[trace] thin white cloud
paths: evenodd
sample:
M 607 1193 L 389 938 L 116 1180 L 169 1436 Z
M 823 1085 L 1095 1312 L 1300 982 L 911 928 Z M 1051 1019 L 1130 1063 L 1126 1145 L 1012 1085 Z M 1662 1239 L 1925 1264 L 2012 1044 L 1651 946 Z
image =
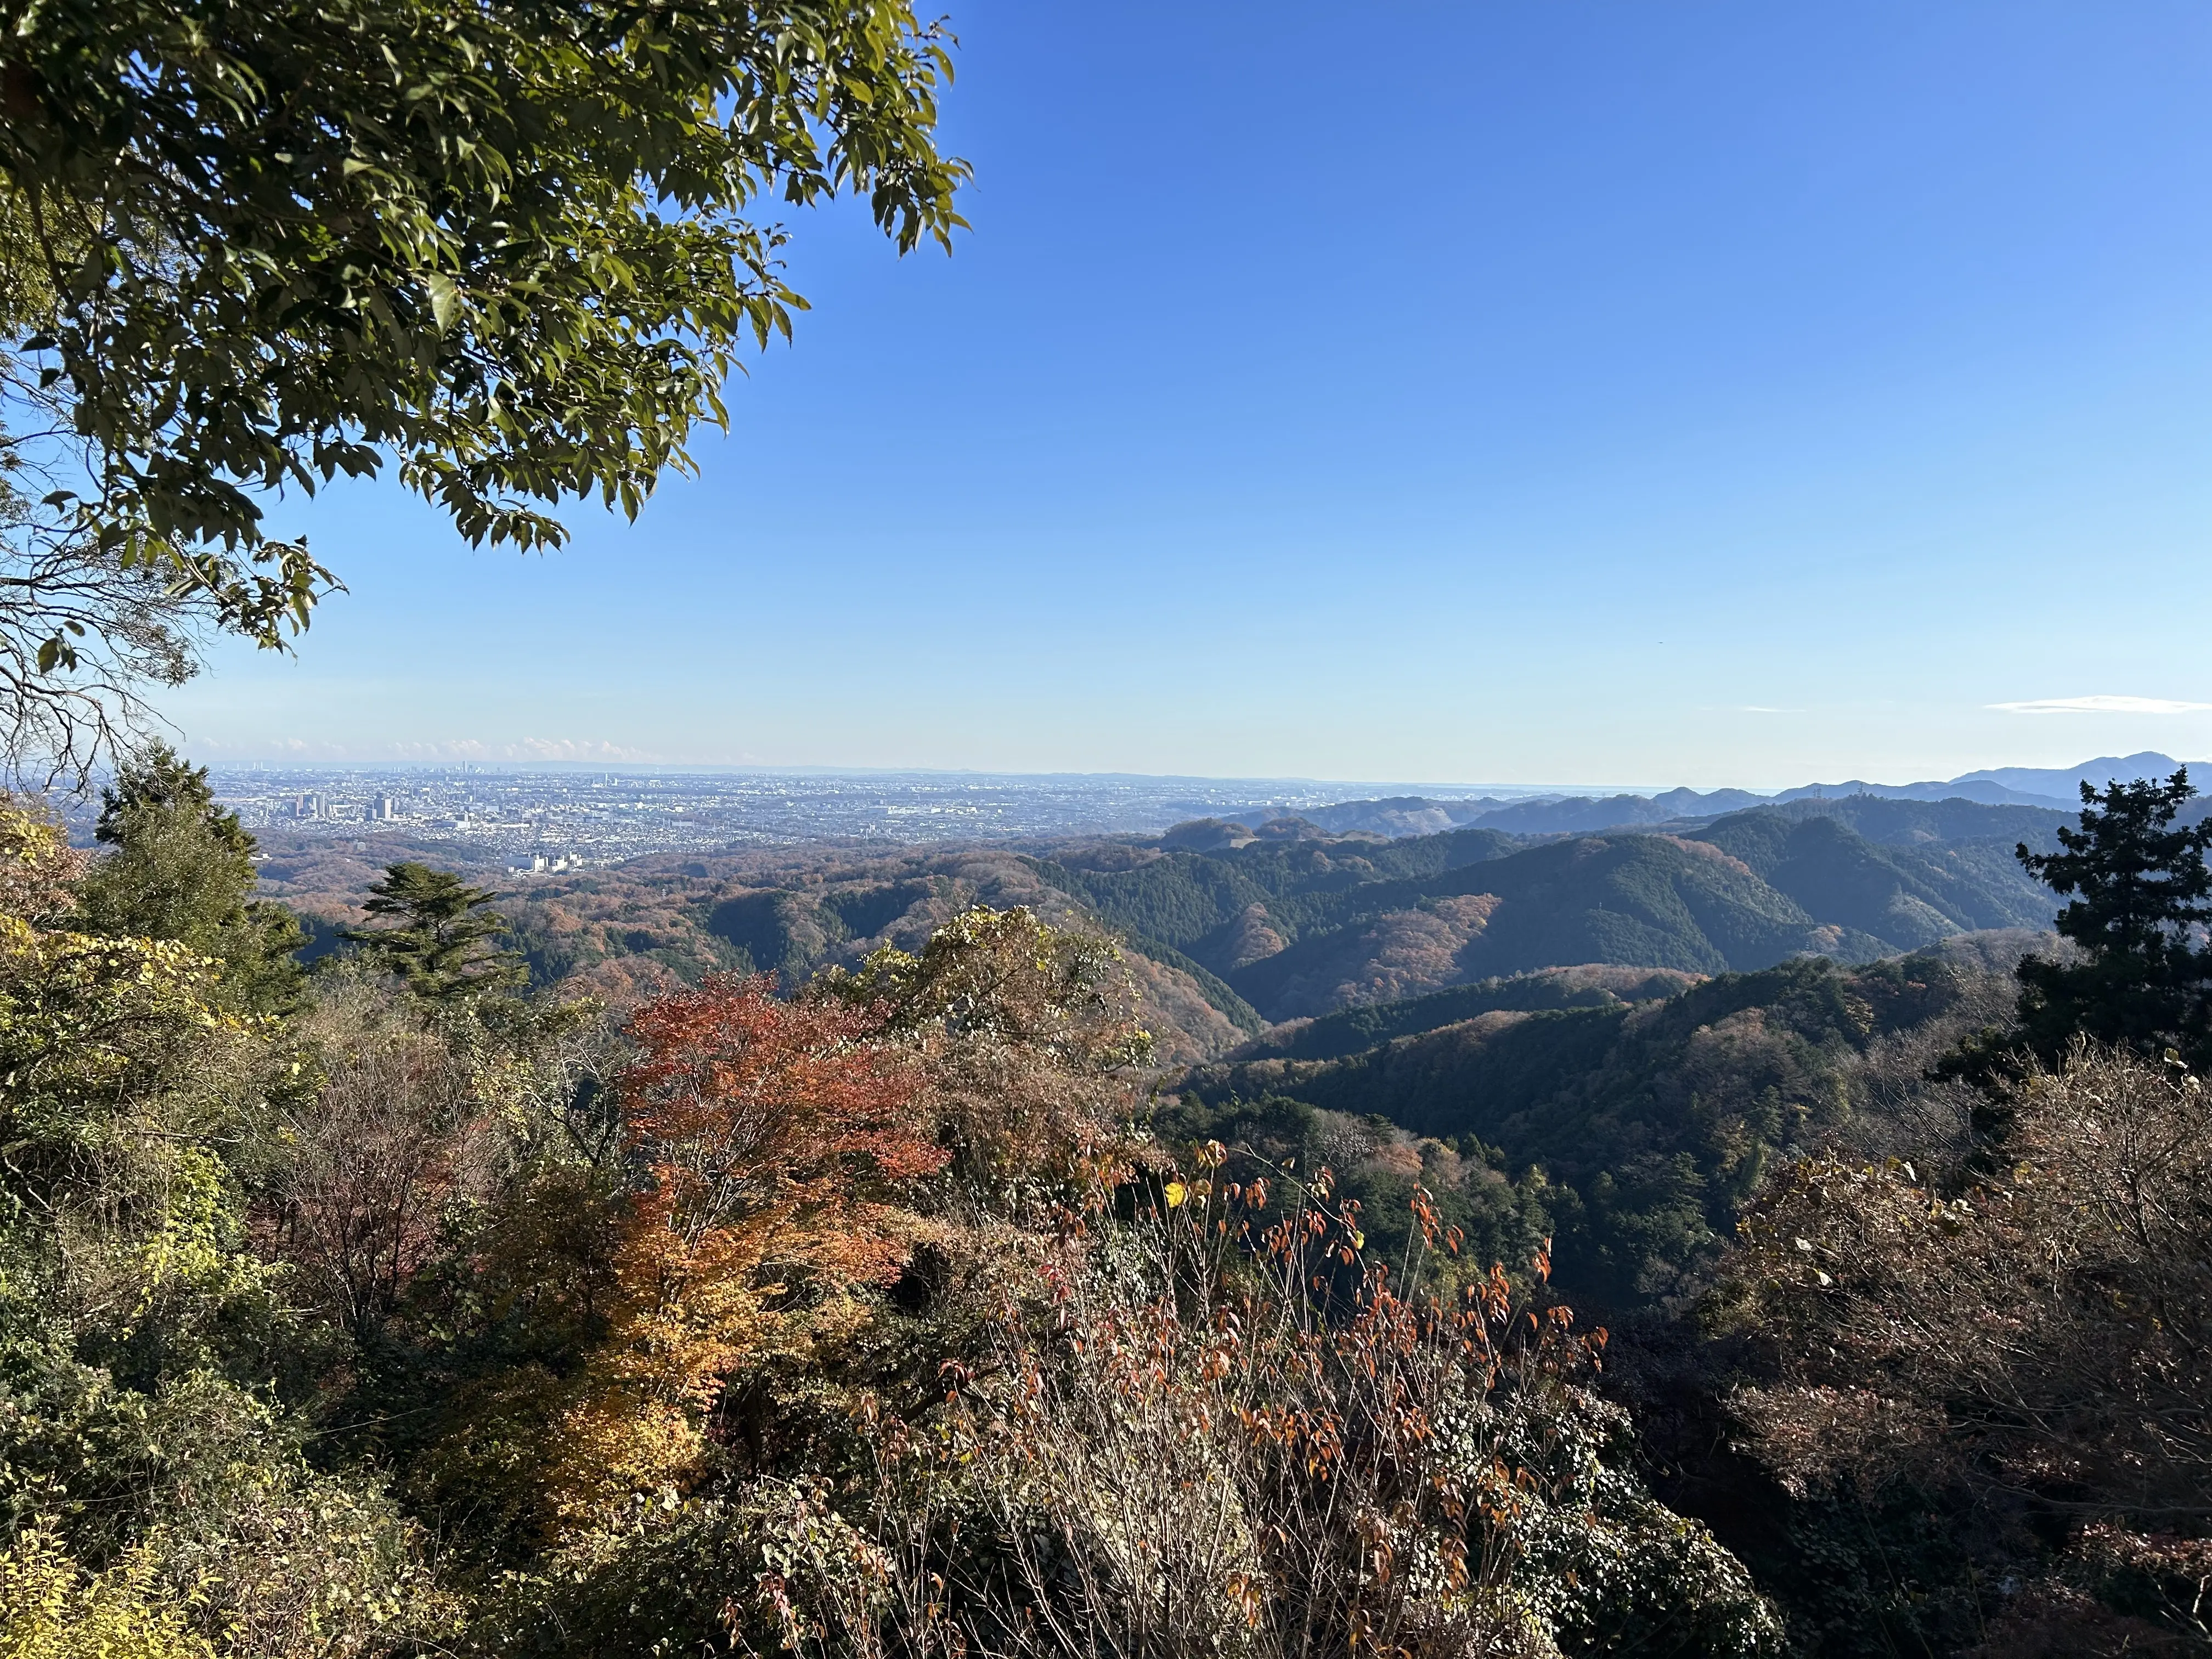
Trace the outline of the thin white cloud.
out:
M 2099 694 L 2070 697 L 1994 703 L 1987 707 L 2003 712 L 2025 714 L 2171 714 L 2212 710 L 2212 703 L 2118 695 Z
M 660 757 L 650 752 L 601 740 L 567 738 L 526 738 L 503 746 L 508 758 L 578 761 L 629 761 L 648 762 Z

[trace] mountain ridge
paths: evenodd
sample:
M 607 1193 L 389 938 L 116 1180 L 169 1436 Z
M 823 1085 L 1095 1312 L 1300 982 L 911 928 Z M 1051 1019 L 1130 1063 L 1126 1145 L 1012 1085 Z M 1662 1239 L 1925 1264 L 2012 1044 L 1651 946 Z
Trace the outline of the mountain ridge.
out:
M 796 847 L 701 858 L 672 855 L 533 881 L 501 902 L 536 975 L 621 1002 L 716 971 L 774 970 L 787 987 L 889 945 L 910 951 L 963 907 L 1028 905 L 1049 921 L 1096 926 L 1123 939 L 1165 1053 L 1195 1060 L 1256 1040 L 1272 1027 L 1533 972 L 1573 968 L 1701 976 L 1759 970 L 1801 956 L 1863 963 L 1981 930 L 2048 928 L 2057 903 L 2013 858 L 2020 842 L 2047 848 L 2069 815 L 2052 808 L 1855 796 L 1782 801 L 1599 832 L 1518 835 L 1477 824 L 1395 838 L 1368 829 L 1332 835 L 1309 818 L 1276 835 L 1097 836 L 901 852 Z M 264 865 L 264 892 L 300 908 L 329 932 L 356 919 L 372 870 L 367 859 L 296 860 L 288 854 Z
M 1219 827 L 1220 838 L 1231 842 L 1295 831 L 1272 830 L 1270 825 L 1306 825 L 1332 834 L 1367 832 L 1396 838 L 1462 827 L 1490 828 L 1520 835 L 1579 834 L 1638 825 L 1668 825 L 1758 805 L 1813 799 L 1880 799 L 1933 802 L 1959 799 L 1985 805 L 2017 805 L 2069 811 L 2079 809 L 2079 786 L 2167 777 L 2185 766 L 2200 777 L 2212 778 L 2212 762 L 2182 763 L 2160 751 L 2147 750 L 2124 757 L 2103 757 L 2066 769 L 1996 768 L 1966 773 L 1949 780 L 1889 785 L 1854 779 L 1838 783 L 1812 783 L 1770 793 L 1725 788 L 1702 793 L 1681 787 L 1644 795 L 1626 792 L 1600 795 L 1553 792 L 1519 798 L 1398 796 L 1304 808 L 1296 816 L 1264 819 L 1254 826 L 1218 819 L 1198 821 Z

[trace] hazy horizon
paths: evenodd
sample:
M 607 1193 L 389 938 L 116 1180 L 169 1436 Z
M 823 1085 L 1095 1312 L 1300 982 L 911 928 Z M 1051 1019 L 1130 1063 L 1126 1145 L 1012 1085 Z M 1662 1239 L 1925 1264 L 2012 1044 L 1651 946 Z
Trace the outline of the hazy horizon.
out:
M 1438 791 L 1447 794 L 1573 795 L 1655 794 L 1687 787 L 1701 793 L 1730 790 L 1764 796 L 1814 785 L 1833 787 L 1856 781 L 1883 787 L 1962 781 L 1978 773 L 2020 769 L 2066 771 L 2133 757 L 2088 757 L 2057 768 L 1980 767 L 1948 778 L 1807 778 L 1769 785 L 1725 783 L 1706 786 L 1669 783 L 1465 781 L 1441 779 L 1329 778 L 1303 775 L 1058 770 L 1038 771 L 951 767 L 843 767 L 823 765 L 760 765 L 660 760 L 592 761 L 538 757 L 466 757 L 386 760 L 273 757 L 211 762 L 216 773 L 349 772 L 443 775 L 469 769 L 489 775 L 588 774 L 641 777 L 659 774 L 805 779 L 970 779 L 979 781 L 1127 781 L 1359 789 L 1407 794 Z M 2212 763 L 2168 757 L 2182 765 L 2212 767 Z

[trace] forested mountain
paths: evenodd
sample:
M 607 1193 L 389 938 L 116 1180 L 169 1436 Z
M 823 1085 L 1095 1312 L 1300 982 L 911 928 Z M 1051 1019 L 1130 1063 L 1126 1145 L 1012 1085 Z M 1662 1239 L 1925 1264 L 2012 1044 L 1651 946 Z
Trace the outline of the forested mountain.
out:
M 1901 785 L 1881 785 L 1857 779 L 1835 784 L 1814 784 L 1781 792 L 1773 799 L 1784 803 L 1802 799 L 1843 799 L 1863 798 L 1924 801 L 1963 799 L 1978 804 L 2057 807 L 2065 797 L 2011 788 L 1985 779 L 1972 779 L 1957 781 L 1928 781 Z
M 1618 1006 L 1673 996 L 1698 982 L 1700 976 L 1682 971 L 1589 964 L 1494 978 L 1396 1001 L 1363 1005 L 1318 1018 L 1284 1022 L 1236 1050 L 1230 1059 L 1242 1060 L 1275 1058 L 1305 1060 L 1332 1059 L 1352 1054 L 1393 1040 L 1495 1012 L 1526 1012 Z
M 1805 797 L 1759 804 L 1749 811 L 1706 821 L 1709 828 L 1756 812 L 1773 814 L 1794 823 L 1818 817 L 1838 822 L 1869 841 L 1884 845 L 1923 846 L 1931 842 L 1969 842 L 1990 846 L 2022 841 L 2047 845 L 2057 825 L 2072 822 L 2073 813 L 2032 805 L 1990 805 L 1958 797 L 1925 802 L 1865 794 L 1838 797 Z
M 2024 841 L 2034 848 L 2045 846 L 2058 815 L 2018 808 L 1981 809 L 1992 821 L 1959 823 L 1957 813 L 1917 812 L 1910 804 L 1867 800 L 1849 814 L 1764 808 L 1719 820 L 1694 836 L 1734 856 L 1821 922 L 1879 942 L 1889 950 L 1914 948 L 1951 934 L 1978 929 L 2047 926 L 2056 907 L 2052 895 L 2022 871 L 2012 850 Z M 1954 841 L 1942 838 L 1930 823 L 1994 831 Z
M 1437 1141 L 1470 1164 L 1427 1174 L 1456 1221 L 1488 1238 L 1510 1224 L 1555 1237 L 1561 1282 L 1577 1300 L 1617 1310 L 1666 1291 L 1715 1256 L 1771 1162 L 1840 1132 L 1870 1101 L 1876 1079 L 1954 1033 L 2000 1016 L 2010 996 L 2009 966 L 2039 935 L 2020 933 L 1848 969 L 1818 956 L 1693 983 L 1684 975 L 1586 969 L 1520 976 L 1331 1015 L 1189 1073 L 1177 1130 L 1200 1126 L 1225 1140 L 1298 1131 L 1283 1150 L 1320 1152 L 1310 1117 L 1387 1122 L 1407 1147 Z M 1334 1155 L 1378 1216 L 1402 1209 L 1404 1194 L 1391 1188 L 1392 1153 L 1337 1146 Z M 1397 1153 L 1409 1182 L 1424 1166 Z
M 1724 788 L 1704 793 L 1680 787 L 1647 797 L 1625 793 L 1602 797 L 1544 795 L 1522 799 L 1400 797 L 1341 803 L 1304 810 L 1299 816 L 1321 830 L 1340 834 L 1364 831 L 1395 836 L 1434 833 L 1450 828 L 1477 826 L 1518 835 L 1579 832 L 1633 824 L 1661 823 L 1757 805 L 1762 798 L 1747 791 Z
M 1656 834 L 1577 838 L 1521 850 L 1479 866 L 1367 885 L 1310 902 L 1284 949 L 1230 970 L 1230 983 L 1271 1019 L 1310 1016 L 1498 974 L 1578 963 L 1613 963 L 1710 973 L 1765 965 L 1794 953 L 1857 943 L 1820 934 L 1814 919 L 1740 863 L 1707 845 Z
M 1859 799 L 1756 807 L 1674 833 L 1620 833 L 1528 845 L 1478 828 L 1377 846 L 1256 842 L 1204 852 L 1171 852 L 1129 869 L 1081 870 L 1041 860 L 1042 878 L 1073 895 L 1141 951 L 1162 945 L 1212 973 L 1269 1020 L 1304 1018 L 1490 977 L 1566 964 L 1607 963 L 1707 974 L 1757 969 L 1808 951 L 1863 962 L 1967 931 L 2048 926 L 2056 902 L 2021 871 L 2011 849 L 2021 838 L 2042 847 L 2063 815 L 2039 809 Z
M 1327 810 L 1261 835 L 1194 824 L 1151 840 L 1089 839 L 916 853 L 837 847 L 644 860 L 620 869 L 520 879 L 504 908 L 540 981 L 574 977 L 622 1000 L 730 969 L 773 969 L 793 985 L 824 965 L 854 965 L 884 944 L 909 948 L 969 904 L 1024 904 L 1057 921 L 1088 915 L 1125 939 L 1154 999 L 1154 1018 L 1172 1059 L 1217 1055 L 1274 1024 L 1551 968 L 1608 966 L 1694 975 L 1759 970 L 1803 953 L 1862 963 L 1977 930 L 2047 927 L 2057 902 L 2013 858 L 2018 842 L 2045 848 L 2063 815 L 2043 809 L 1859 797 L 1760 805 L 1661 830 L 1531 838 L 1476 826 L 1387 840 L 1371 830 L 1332 835 L 1318 825 Z M 374 865 L 369 854 L 280 847 L 263 866 L 264 891 L 290 903 L 325 933 L 353 922 Z
M 303 972 L 289 916 L 252 896 L 257 848 L 190 767 L 158 753 L 105 804 L 88 856 L 33 805 L 0 813 L 0 980 L 15 1202 L 3 1212 L 0 1629 L 26 1656 L 762 1652 L 776 1640 L 826 1659 L 963 1650 L 1086 1659 L 1163 1559 L 1221 1607 L 1266 1583 L 1243 1620 L 1487 1621 L 1447 1652 L 1980 1656 L 2008 1628 L 2059 1634 L 2022 1652 L 2188 1652 L 2201 1588 L 2207 1109 L 2189 1066 L 2212 1052 L 2205 956 L 2129 940 L 2190 941 L 2212 830 L 2172 828 L 2185 788 L 2121 792 L 2037 871 L 2086 896 L 2051 933 L 1971 925 L 2045 912 L 2051 896 L 1992 875 L 1994 849 L 2042 821 L 1949 802 L 1763 806 L 1672 832 L 1515 840 L 1490 830 L 1100 841 L 921 854 L 798 848 L 534 881 L 512 899 L 411 860 L 336 902 L 341 950 Z M 1184 1520 L 1221 1492 L 1273 1522 L 1219 1555 Z M 352 878 L 352 862 L 271 851 L 268 885 Z M 1165 1647 L 1146 1635 L 1129 1654 L 1316 1651 L 1244 1641 Z M 1263 1029 L 1237 988 L 1323 1011 Z M 1393 1559 L 1462 1562 L 1442 1577 L 1371 1572 L 1378 1538 Z M 1838 960 L 1916 929 L 1946 937 L 1870 963 Z M 1065 1604 L 1054 1645 L 1009 1641 Z
M 1522 835 L 1582 833 L 1637 825 L 1667 824 L 1757 805 L 1761 798 L 1741 790 L 1717 790 L 1705 794 L 1686 789 L 1677 789 L 1647 797 L 1631 794 L 1531 800 L 1512 803 L 1471 821 L 1481 826 Z

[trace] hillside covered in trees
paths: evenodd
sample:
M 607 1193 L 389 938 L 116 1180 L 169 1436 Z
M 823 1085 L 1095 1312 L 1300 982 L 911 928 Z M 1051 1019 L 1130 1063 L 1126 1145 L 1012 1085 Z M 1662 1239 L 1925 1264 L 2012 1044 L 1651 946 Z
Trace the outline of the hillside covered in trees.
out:
M 1646 1638 L 1709 1653 L 1771 1651 L 1777 1618 L 1711 1534 L 1659 1505 L 1633 1471 L 1621 1415 L 1589 1387 L 1603 1350 L 1526 1268 L 1495 1273 L 1438 1220 L 1422 1224 L 1436 1265 L 1392 1289 L 1349 1202 L 1324 1170 L 1230 1178 L 1226 1148 L 1170 1142 L 1145 1126 L 1156 1060 L 1130 969 L 1109 940 L 1011 909 L 967 908 L 916 942 L 796 985 L 730 973 L 634 1000 L 623 1015 L 530 978 L 483 890 L 414 861 L 387 870 L 337 950 L 303 973 L 289 913 L 253 894 L 252 844 L 188 767 L 157 754 L 120 779 L 88 859 L 33 803 L 0 814 L 0 1034 L 8 1068 L 0 1311 L 0 1633 L 24 1656 L 738 1651 L 1088 1653 L 1103 1629 L 1135 1652 L 1383 1645 L 1433 1630 L 1492 1651 L 1592 1651 Z M 1434 1571 L 1375 1573 L 1376 1551 Z M 1433 1279 L 1451 1311 L 1413 1298 Z
M 1754 908 L 1763 952 L 1819 905 L 1892 927 L 2007 896 L 1949 807 L 1868 817 L 1760 808 L 1684 835 L 1512 843 L 1484 830 L 1379 842 L 1291 834 L 1209 854 L 1118 843 L 967 857 L 751 854 L 741 884 L 697 866 L 658 873 L 661 938 L 718 940 L 704 961 L 613 950 L 562 977 L 488 888 L 415 860 L 394 862 L 315 940 L 257 886 L 257 848 L 190 768 L 159 751 L 125 769 L 82 853 L 33 801 L 0 816 L 0 1039 L 8 1048 L 0 1326 L 0 1628 L 25 1656 L 702 1652 L 1064 1655 L 1297 1654 L 1785 1654 L 2202 1651 L 2207 1129 L 2194 1063 L 2212 1046 L 2212 962 L 2182 929 L 2208 908 L 2207 826 L 2173 828 L 2186 788 L 2120 790 L 2015 866 L 2074 896 L 2050 934 L 1984 928 L 1867 962 L 1803 951 L 1740 970 L 1584 962 L 1361 1000 L 1180 1056 L 1152 1033 L 1164 983 L 1210 983 L 1121 945 L 1097 921 L 1109 909 L 1215 954 L 1221 915 L 1266 902 L 1309 942 L 1345 936 L 1474 873 L 1504 908 L 1641 891 Z M 617 898 L 579 879 L 539 907 Z
M 1777 1166 L 1856 1127 L 1946 1046 L 2001 1018 L 2010 998 L 2011 966 L 2035 935 L 2020 933 L 1846 969 L 1819 956 L 1697 982 L 1690 975 L 1577 969 L 1521 975 L 1317 1019 L 1178 1079 L 1177 1124 L 1229 1140 L 1288 1133 L 1280 1152 L 1317 1157 L 1316 1124 L 1363 1125 L 1328 1154 L 1376 1213 L 1401 1209 L 1415 1178 L 1437 1194 L 1441 1208 L 1508 1259 L 1549 1237 L 1559 1282 L 1580 1304 L 1615 1314 L 1670 1295 L 1711 1267 L 1730 1240 L 1740 1209 Z M 1448 1148 L 1457 1155 L 1450 1171 L 1405 1160 L 1399 1146 Z M 1498 1233 L 1488 1212 L 1509 1194 L 1515 1232 Z M 1379 1150 L 1346 1152 L 1367 1132 Z
M 619 869 L 518 880 L 502 907 L 541 981 L 570 977 L 620 997 L 732 969 L 775 971 L 793 983 L 827 965 L 854 966 L 883 944 L 909 948 L 964 906 L 1024 904 L 1047 918 L 1101 927 L 1121 940 L 1146 986 L 1161 1041 L 1176 1059 L 1209 1059 L 1278 1024 L 1557 966 L 1624 966 L 1698 975 L 1754 971 L 1807 953 L 1863 963 L 1971 932 L 2048 928 L 2057 902 L 2013 859 L 2020 840 L 2044 848 L 2063 816 L 2038 809 L 1850 798 L 1763 806 L 1658 832 L 1524 839 L 1480 828 L 1415 836 L 1333 835 L 1292 820 L 1234 842 L 1188 825 L 1160 837 L 984 845 L 938 853 L 837 847 L 643 860 Z M 356 918 L 377 856 L 304 839 L 263 863 L 264 890 L 328 931 Z
M 636 515 L 665 471 L 690 469 L 743 353 L 793 333 L 790 216 L 847 197 L 895 250 L 953 245 L 969 167 L 937 142 L 954 39 L 902 0 L 620 6 L 493 0 L 0 0 L 0 1659 L 1483 1659 L 2212 1655 L 2212 818 L 2186 778 L 2000 769 L 1943 784 L 1444 803 L 1407 796 L 1140 836 L 932 848 L 810 845 L 514 879 L 434 841 L 256 839 L 167 746 L 150 704 L 226 641 L 287 650 L 342 582 L 309 549 L 301 499 L 388 477 L 470 545 L 557 548 L 579 500 Z M 424 592 L 386 684 L 488 644 L 480 611 Z M 908 533 L 960 450 L 900 432 L 900 573 L 947 554 Z M 1079 209 L 1084 253 L 1136 216 L 1057 157 L 1035 177 Z M 599 672 L 662 647 L 668 594 L 631 630 L 588 617 Z M 2199 704 L 2103 694 L 1995 707 L 2078 714 Z M 1149 180 L 1132 128 L 1103 121 L 1096 150 Z M 844 477 L 885 471 L 860 440 L 833 447 Z M 1189 264 L 1137 234 L 1144 280 Z M 1142 100 L 1123 52 L 1103 77 L 1121 105 Z

